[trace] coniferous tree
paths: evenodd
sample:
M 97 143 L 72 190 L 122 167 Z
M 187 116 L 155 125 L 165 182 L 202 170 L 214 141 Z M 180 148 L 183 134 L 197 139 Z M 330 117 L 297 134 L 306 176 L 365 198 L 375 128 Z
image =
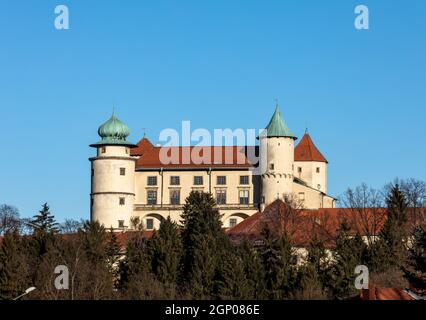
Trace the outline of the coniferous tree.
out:
M 118 263 L 122 255 L 121 252 L 121 248 L 116 235 L 113 230 L 113 228 L 112 227 L 110 231 L 108 234 L 108 238 L 105 251 L 107 261 L 109 269 L 111 273 L 117 281 L 118 273 Z
M 130 289 L 129 288 L 132 284 L 134 279 L 140 275 L 144 274 L 149 272 L 149 265 L 147 255 L 147 251 L 146 240 L 143 236 L 142 231 L 139 231 L 132 233 L 127 242 L 126 249 L 126 253 L 124 259 L 119 262 L 119 281 L 118 283 L 119 287 L 123 292 Z
M 413 232 L 413 243 L 410 249 L 409 254 L 409 266 L 407 272 L 409 280 L 413 287 L 425 291 L 426 289 L 426 230 L 422 227 L 417 227 Z
M 268 299 L 280 299 L 287 298 L 294 288 L 296 277 L 296 263 L 291 244 L 286 234 L 284 233 L 273 232 L 268 226 L 264 226 L 261 233 L 263 244 L 260 253 L 264 271 L 265 287 L 265 294 Z
M 244 268 L 244 273 L 248 283 L 251 292 L 250 299 L 265 299 L 265 293 L 264 272 L 260 255 L 253 245 L 248 239 L 244 239 L 238 248 L 238 253 L 242 260 Z
M 326 251 L 323 242 L 314 237 L 311 241 L 308 248 L 308 253 L 306 263 L 299 268 L 299 272 L 298 287 L 294 296 L 295 299 L 305 299 L 312 300 L 325 299 L 327 295 L 325 288 L 329 278 L 329 265 L 327 258 Z
M 24 244 L 19 234 L 15 231 L 6 233 L 0 246 L 0 300 L 4 299 L 9 300 L 18 296 L 24 292 L 24 290 L 28 288 L 32 282 L 29 266 L 26 259 Z
M 46 202 L 42 207 L 38 214 L 34 216 L 32 220 L 29 223 L 33 230 L 33 234 L 36 244 L 36 249 L 38 257 L 39 258 L 48 251 L 48 247 L 54 242 L 55 236 L 58 232 L 58 225 L 55 221 L 54 216 L 50 212 L 49 207 Z
M 106 258 L 106 252 L 107 234 L 105 228 L 97 221 L 86 221 L 80 231 L 80 234 L 82 237 L 86 254 L 91 260 L 95 262 L 102 261 Z
M 246 275 L 243 261 L 241 257 L 233 252 L 229 252 L 224 258 L 218 272 L 216 286 L 217 298 L 228 300 L 235 299 L 243 300 L 252 298 L 253 292 L 248 279 Z
M 385 271 L 392 267 L 402 267 L 406 261 L 407 255 L 407 250 L 405 246 L 405 243 L 407 235 L 406 229 L 407 217 L 407 202 L 403 193 L 397 184 L 391 188 L 390 192 L 386 200 L 387 206 L 387 219 L 381 231 L 380 230 L 379 240 L 377 245 L 384 254 L 381 263 L 381 271 Z
M 214 200 L 211 194 L 200 192 L 191 192 L 187 199 L 183 209 L 183 224 L 182 241 L 185 251 L 183 258 L 183 271 L 180 283 L 187 284 L 193 296 L 197 298 L 205 298 L 209 297 L 213 294 L 215 286 L 216 276 L 224 256 L 230 245 L 229 239 L 222 229 L 221 217 Z
M 170 216 L 164 221 L 162 222 L 159 229 L 147 243 L 148 249 L 148 253 L 151 266 L 151 270 L 158 280 L 164 283 L 174 283 L 177 281 L 183 250 L 179 229 L 176 223 L 171 221 Z
M 362 265 L 364 262 L 364 258 L 366 247 L 366 245 L 359 234 L 356 234 L 354 238 L 350 233 L 350 228 L 346 223 L 342 223 L 338 232 L 336 240 L 336 246 L 333 253 L 335 261 L 333 265 L 331 283 L 334 295 L 339 298 L 345 298 L 357 294 L 354 282 L 355 280 L 355 276 L 354 272 L 357 265 Z

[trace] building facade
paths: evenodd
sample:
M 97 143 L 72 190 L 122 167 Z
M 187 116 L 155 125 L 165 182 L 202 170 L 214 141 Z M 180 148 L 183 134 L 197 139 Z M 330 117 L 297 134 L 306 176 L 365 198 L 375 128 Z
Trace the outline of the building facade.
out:
M 113 114 L 110 119 L 99 127 L 98 133 L 102 140 L 91 145 L 96 151 L 96 156 L 91 158 L 91 219 L 98 221 L 108 228 L 119 230 L 130 229 L 132 217 L 139 217 L 146 229 L 157 229 L 162 221 L 168 217 L 179 223 L 185 199 L 191 191 L 200 191 L 212 193 L 218 205 L 225 227 L 230 228 L 252 215 L 262 210 L 277 199 L 296 198 L 306 209 L 331 208 L 335 206 L 335 199 L 327 194 L 327 161 L 314 144 L 307 131 L 295 148 L 296 137 L 286 125 L 277 105 L 269 124 L 259 137 L 259 146 L 190 146 L 186 147 L 154 146 L 145 136 L 135 145 L 126 140 L 129 135 L 129 128 Z M 253 154 L 257 154 L 258 163 L 254 163 Z

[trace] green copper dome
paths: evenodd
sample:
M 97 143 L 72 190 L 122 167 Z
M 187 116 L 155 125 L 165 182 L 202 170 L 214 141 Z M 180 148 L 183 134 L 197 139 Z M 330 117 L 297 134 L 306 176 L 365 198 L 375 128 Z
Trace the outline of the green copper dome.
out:
M 284 121 L 281 114 L 278 104 L 277 103 L 275 111 L 269 123 L 266 128 L 266 133 L 264 130 L 263 135 L 267 137 L 286 137 L 293 138 L 295 141 L 297 138 L 288 127 Z
M 114 111 L 110 119 L 100 126 L 98 130 L 98 134 L 102 139 L 98 142 L 90 146 L 111 145 L 127 145 L 132 146 L 134 145 L 126 140 L 130 133 L 128 126 L 117 118 Z

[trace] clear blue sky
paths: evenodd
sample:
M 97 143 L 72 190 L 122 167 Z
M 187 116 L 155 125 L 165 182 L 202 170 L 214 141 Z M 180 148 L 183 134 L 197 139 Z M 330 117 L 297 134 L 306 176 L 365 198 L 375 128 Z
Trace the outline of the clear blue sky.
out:
M 329 193 L 338 196 L 349 186 L 355 186 L 363 182 L 379 187 L 396 177 L 414 177 L 425 180 L 426 136 L 426 1 L 400 1 L 316 1 L 264 1 L 230 0 L 200 1 L 8 1 L 0 2 L 0 107 L 1 113 L 0 202 L 18 206 L 22 216 L 32 216 L 46 200 L 60 222 L 67 217 L 89 219 L 90 165 L 88 159 L 95 151 L 87 146 L 98 140 L 97 127 L 110 116 L 113 104 L 117 105 L 118 116 L 133 130 L 129 140 L 137 142 L 146 127 L 148 136 L 155 142 L 162 128 L 180 128 L 181 120 L 191 120 L 194 128 L 260 128 L 266 125 L 274 109 L 274 99 L 278 97 L 285 118 L 290 128 L 301 138 L 307 122 L 312 138 L 329 161 Z M 69 5 L 71 30 L 59 31 L 54 28 L 54 7 L 59 4 Z M 370 31 L 359 31 L 354 28 L 354 7 L 364 3 L 370 8 Z

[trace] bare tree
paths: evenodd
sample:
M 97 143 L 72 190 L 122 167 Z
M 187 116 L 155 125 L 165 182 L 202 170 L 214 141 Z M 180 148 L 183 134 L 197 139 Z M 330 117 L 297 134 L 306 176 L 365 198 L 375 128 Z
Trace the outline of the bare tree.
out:
M 71 219 L 67 219 L 62 223 L 61 223 L 59 227 L 60 231 L 62 234 L 66 234 L 77 233 L 79 229 L 80 229 L 83 227 L 84 221 L 82 220 L 78 221 L 78 220 Z
M 382 192 L 366 185 L 364 182 L 361 185 L 354 188 L 348 188 L 340 200 L 341 204 L 346 208 L 343 211 L 346 219 L 355 232 L 366 237 L 368 244 L 371 245 L 374 241 L 384 222 L 386 214 L 384 207 L 384 197 Z
M 20 229 L 20 225 L 19 212 L 17 208 L 13 206 L 4 204 L 0 206 L 0 235 L 7 233 L 5 232 L 15 231 L 19 231 Z

